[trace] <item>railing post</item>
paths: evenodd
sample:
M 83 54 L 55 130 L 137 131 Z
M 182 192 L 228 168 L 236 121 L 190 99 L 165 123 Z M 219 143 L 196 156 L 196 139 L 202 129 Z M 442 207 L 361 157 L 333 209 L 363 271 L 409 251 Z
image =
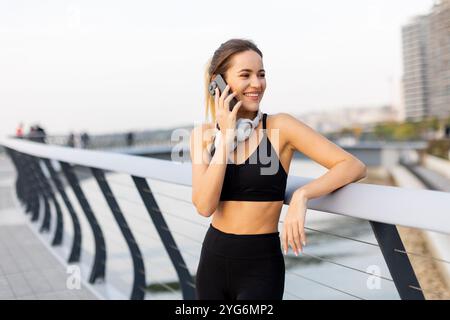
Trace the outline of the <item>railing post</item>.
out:
M 19 171 L 21 174 L 21 183 L 23 186 L 23 202 L 25 206 L 25 214 L 31 213 L 31 220 L 34 221 L 38 220 L 40 204 L 39 200 L 38 193 L 34 191 L 33 179 L 31 179 L 31 174 L 29 168 L 26 164 L 25 156 L 17 151 L 14 151 L 15 157 L 16 157 Z
M 69 201 L 65 202 L 67 207 L 73 223 L 74 236 L 71 251 L 67 262 L 78 262 L 80 259 L 82 238 L 80 225 L 79 220 L 75 211 Z M 66 163 L 60 162 L 62 170 L 68 182 L 72 188 L 76 196 L 79 197 L 77 192 L 79 188 L 78 186 L 78 182 L 76 178 L 72 172 L 70 166 Z M 68 199 L 64 191 L 64 196 Z
M 16 191 L 18 198 L 23 206 L 25 206 L 25 214 L 28 214 L 30 212 L 35 212 L 34 203 L 31 196 L 32 194 L 31 189 L 31 185 L 29 177 L 26 173 L 26 167 L 23 163 L 22 155 L 18 152 L 10 148 L 6 148 L 8 154 L 12 160 L 15 166 L 17 173 L 16 187 Z M 39 211 L 36 212 L 39 214 Z
M 24 180 L 24 184 L 28 186 L 27 188 L 26 201 L 27 205 L 25 210 L 32 213 L 31 217 L 31 221 L 36 221 L 39 219 L 40 211 L 40 203 L 39 199 L 40 191 L 38 184 L 34 176 L 32 165 L 27 155 L 17 152 L 20 166 L 22 168 Z
M 23 171 L 18 161 L 17 156 L 17 152 L 14 150 L 5 147 L 6 152 L 10 158 L 12 162 L 13 163 L 17 173 L 17 177 L 15 185 L 16 193 L 18 198 L 21 203 L 21 204 L 25 205 L 26 203 L 26 197 L 25 197 L 27 185 L 24 182 Z
M 31 175 L 32 179 L 34 179 L 37 186 L 38 194 L 41 195 L 44 202 L 44 215 L 41 226 L 39 230 L 41 232 L 50 232 L 51 217 L 51 213 L 49 201 L 49 196 L 42 178 L 40 174 L 40 169 L 39 165 L 34 157 L 29 155 L 25 155 L 27 161 L 32 173 Z
M 44 159 L 34 158 L 35 162 L 37 178 L 41 181 L 41 184 L 43 193 L 47 194 L 47 197 L 51 199 L 55 208 L 56 218 L 56 226 L 55 231 L 52 242 L 53 246 L 62 244 L 63 232 L 63 217 L 61 207 L 57 198 L 56 197 L 49 179 L 44 173 L 41 166 L 41 159 L 44 163 L 50 160 Z
M 52 187 L 46 176 L 43 171 L 41 165 L 41 159 L 32 156 L 32 160 L 34 163 L 36 178 L 40 181 L 42 192 L 47 198 L 51 199 L 54 205 L 55 210 L 56 214 L 56 226 L 53 240 L 52 241 L 52 245 L 59 245 L 62 243 L 63 233 L 63 218 L 61 208 L 59 203 L 55 195 Z M 50 213 L 47 218 L 50 220 Z
M 102 170 L 94 168 L 91 168 L 91 170 L 115 218 L 129 248 L 133 263 L 134 273 L 134 281 L 130 299 L 135 300 L 140 300 L 144 299 L 146 282 L 145 277 L 145 268 L 139 247 L 131 231 L 115 198 Z
M 106 248 L 103 233 L 90 205 L 84 194 L 84 193 L 79 184 L 79 180 L 73 171 L 72 166 L 64 162 L 60 162 L 62 170 L 66 177 L 66 178 L 75 194 L 80 205 L 90 225 L 94 236 L 95 246 L 95 256 L 89 279 L 89 283 L 94 283 L 98 280 L 104 280 L 105 276 L 106 262 Z M 49 170 L 52 177 L 72 216 L 76 218 L 77 224 L 79 225 L 77 216 L 66 194 L 63 186 L 51 163 L 48 163 Z M 79 243 L 81 244 L 81 233 Z
M 162 214 L 156 201 L 151 192 L 151 190 L 145 178 L 132 176 L 134 182 L 137 188 L 149 214 L 167 252 L 176 271 L 179 278 L 183 297 L 186 300 L 191 300 L 195 299 L 195 287 L 192 286 L 193 280 L 175 241 Z
M 425 299 L 411 264 L 407 255 L 396 252 L 395 249 L 405 251 L 404 247 L 396 226 L 389 224 L 371 221 L 369 221 L 376 237 L 383 255 L 401 299 L 406 300 L 423 300 Z

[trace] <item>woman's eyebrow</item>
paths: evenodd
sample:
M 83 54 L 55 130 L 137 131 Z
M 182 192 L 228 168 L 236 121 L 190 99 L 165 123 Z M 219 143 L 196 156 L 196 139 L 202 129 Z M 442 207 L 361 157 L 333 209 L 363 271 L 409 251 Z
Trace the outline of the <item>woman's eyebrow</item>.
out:
M 252 72 L 252 70 L 250 69 L 240 69 L 242 70 L 238 71 L 238 73 L 246 71 L 244 72 Z M 261 71 L 265 72 L 265 70 L 264 69 L 260 69 L 259 72 L 261 72 Z

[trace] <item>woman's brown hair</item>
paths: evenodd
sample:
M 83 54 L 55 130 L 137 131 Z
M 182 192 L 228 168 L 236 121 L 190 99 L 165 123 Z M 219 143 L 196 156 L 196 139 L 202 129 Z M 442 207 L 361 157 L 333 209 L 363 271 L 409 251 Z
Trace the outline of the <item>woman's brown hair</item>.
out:
M 215 114 L 214 97 L 210 95 L 208 88 L 213 76 L 220 74 L 225 77 L 225 72 L 230 68 L 232 55 L 246 51 L 252 50 L 259 54 L 262 59 L 263 54 L 251 40 L 241 39 L 231 39 L 219 45 L 221 46 L 214 52 L 213 57 L 208 60 L 204 73 L 205 87 L 205 95 L 206 105 L 205 120 L 207 121 L 209 113 L 210 112 L 212 116 L 212 121 L 215 122 Z

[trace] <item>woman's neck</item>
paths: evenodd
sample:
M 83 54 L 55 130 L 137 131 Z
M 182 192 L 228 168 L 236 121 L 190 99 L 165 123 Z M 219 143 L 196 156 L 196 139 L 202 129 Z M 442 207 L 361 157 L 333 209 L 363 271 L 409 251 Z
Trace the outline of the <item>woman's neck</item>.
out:
M 238 111 L 237 115 L 237 119 L 242 118 L 250 119 L 252 120 L 257 116 L 258 112 L 259 111 L 253 111 L 243 110 L 242 108 Z

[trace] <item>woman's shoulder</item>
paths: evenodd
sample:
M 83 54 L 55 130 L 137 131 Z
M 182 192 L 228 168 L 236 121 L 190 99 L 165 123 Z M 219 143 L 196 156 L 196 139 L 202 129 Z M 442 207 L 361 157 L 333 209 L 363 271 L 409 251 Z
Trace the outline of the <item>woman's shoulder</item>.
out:
M 271 114 L 267 114 L 267 118 L 268 126 L 271 128 L 283 130 L 281 129 L 285 128 L 289 128 L 289 125 L 294 121 L 302 123 L 299 119 L 288 113 L 284 112 L 280 112 L 280 113 Z
M 279 139 L 281 139 L 281 145 L 283 146 L 291 144 L 293 140 L 297 139 L 303 136 L 308 132 L 312 130 L 310 127 L 301 120 L 294 116 L 288 113 L 282 112 L 274 114 L 268 115 L 266 125 L 269 130 L 277 130 L 279 135 Z

